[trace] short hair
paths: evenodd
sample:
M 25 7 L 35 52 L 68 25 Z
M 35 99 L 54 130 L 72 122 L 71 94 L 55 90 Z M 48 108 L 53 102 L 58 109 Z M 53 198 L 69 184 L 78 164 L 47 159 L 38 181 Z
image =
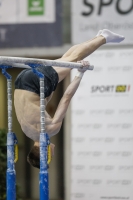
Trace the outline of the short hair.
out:
M 29 153 L 27 157 L 27 162 L 32 166 L 40 169 L 40 148 L 36 146 L 33 146 Z

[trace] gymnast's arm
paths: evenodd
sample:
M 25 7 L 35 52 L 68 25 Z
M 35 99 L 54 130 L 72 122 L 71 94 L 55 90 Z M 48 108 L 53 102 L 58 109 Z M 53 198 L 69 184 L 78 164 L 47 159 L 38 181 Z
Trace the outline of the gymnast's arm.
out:
M 50 126 L 51 131 L 50 136 L 52 136 L 58 133 L 61 127 L 63 119 L 64 119 L 66 113 L 71 100 L 78 88 L 81 81 L 83 75 L 86 70 L 82 71 L 83 72 L 78 71 L 78 74 L 70 84 L 66 90 L 58 106 L 53 118 L 52 118 Z

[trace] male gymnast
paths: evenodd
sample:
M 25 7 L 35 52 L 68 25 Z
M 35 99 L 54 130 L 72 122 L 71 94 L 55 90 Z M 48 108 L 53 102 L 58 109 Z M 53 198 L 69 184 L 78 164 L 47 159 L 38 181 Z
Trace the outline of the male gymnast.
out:
M 32 69 L 25 69 L 18 75 L 15 82 L 14 103 L 17 118 L 20 124 L 23 131 L 26 135 L 28 137 L 34 141 L 34 145 L 29 154 L 28 155 L 27 160 L 31 165 L 40 169 L 39 139 L 40 133 L 40 91 L 39 78 L 33 73 Z M 45 129 L 47 134 L 51 137 L 57 134 L 60 129 L 67 110 L 71 100 L 73 96 L 78 88 L 87 66 L 90 64 L 86 61 L 81 61 L 88 56 L 101 46 L 107 43 L 119 43 L 124 40 L 124 36 L 114 33 L 106 29 L 104 29 L 99 31 L 97 35 L 92 39 L 81 44 L 75 45 L 68 50 L 58 61 L 78 62 L 80 61 L 83 65 L 83 67 L 79 69 L 73 81 L 69 85 L 60 101 L 53 118 L 51 118 L 49 114 L 45 111 Z M 45 78 L 44 79 L 45 87 L 44 91 L 45 97 L 45 103 L 46 107 L 52 97 L 55 90 L 56 90 L 57 84 L 61 81 L 70 73 L 71 69 L 59 67 L 49 66 L 42 67 L 36 67 L 37 71 L 43 73 Z M 52 152 L 54 152 L 54 146 L 52 143 L 51 146 Z

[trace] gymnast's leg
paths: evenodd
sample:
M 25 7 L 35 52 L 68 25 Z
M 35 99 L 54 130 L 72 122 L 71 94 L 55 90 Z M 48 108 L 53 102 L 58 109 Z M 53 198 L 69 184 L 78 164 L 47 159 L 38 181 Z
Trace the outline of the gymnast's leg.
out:
M 82 60 L 86 57 L 88 56 L 101 46 L 106 43 L 106 41 L 104 37 L 103 36 L 99 36 L 94 39 L 74 46 L 67 51 L 69 52 L 65 53 L 60 59 L 57 59 L 61 61 L 76 62 Z M 68 68 L 54 67 L 53 67 L 56 71 L 58 74 L 59 78 L 59 82 L 63 80 L 68 74 L 68 73 L 72 70 Z
M 88 43 L 92 40 L 93 40 L 97 37 L 102 33 L 102 30 L 99 30 L 96 36 L 93 38 L 82 43 L 72 46 L 62 57 L 66 57 L 70 56 L 73 51 L 81 46 L 86 43 Z
M 79 44 L 73 46 L 61 57 L 64 58 L 62 57 L 66 57 L 70 56 L 73 51 L 81 46 L 86 43 L 88 43 L 92 40 L 94 40 L 97 36 L 89 40 Z
M 59 59 L 57 59 L 61 61 L 76 62 L 82 60 L 86 57 L 88 56 L 96 50 L 101 46 L 107 43 L 111 43 L 110 42 L 114 43 L 118 43 L 125 39 L 124 38 L 124 37 L 115 33 L 112 32 L 106 29 L 102 30 L 100 30 L 96 36 L 96 37 L 91 40 L 85 42 L 78 45 L 76 45 L 72 47 Z M 57 71 L 59 78 L 59 82 L 63 80 L 68 74 L 71 70 L 72 69 L 57 67 L 52 67 Z

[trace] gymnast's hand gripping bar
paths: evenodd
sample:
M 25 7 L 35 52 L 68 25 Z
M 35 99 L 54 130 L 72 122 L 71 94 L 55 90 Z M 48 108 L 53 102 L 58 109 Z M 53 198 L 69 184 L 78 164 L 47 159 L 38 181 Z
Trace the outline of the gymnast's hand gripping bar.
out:
M 71 62 L 60 61 L 54 60 L 48 60 L 32 58 L 28 58 L 16 57 L 12 57 L 0 56 L 0 65 L 3 64 L 1 65 L 5 64 L 3 65 L 9 65 L 13 67 L 22 68 L 29 68 L 31 67 L 27 64 L 41 64 L 41 66 L 47 65 L 48 66 L 54 66 L 70 68 L 75 68 L 77 69 L 83 66 L 81 63 Z M 94 66 L 93 65 L 89 65 L 87 69 L 88 70 L 93 70 Z

